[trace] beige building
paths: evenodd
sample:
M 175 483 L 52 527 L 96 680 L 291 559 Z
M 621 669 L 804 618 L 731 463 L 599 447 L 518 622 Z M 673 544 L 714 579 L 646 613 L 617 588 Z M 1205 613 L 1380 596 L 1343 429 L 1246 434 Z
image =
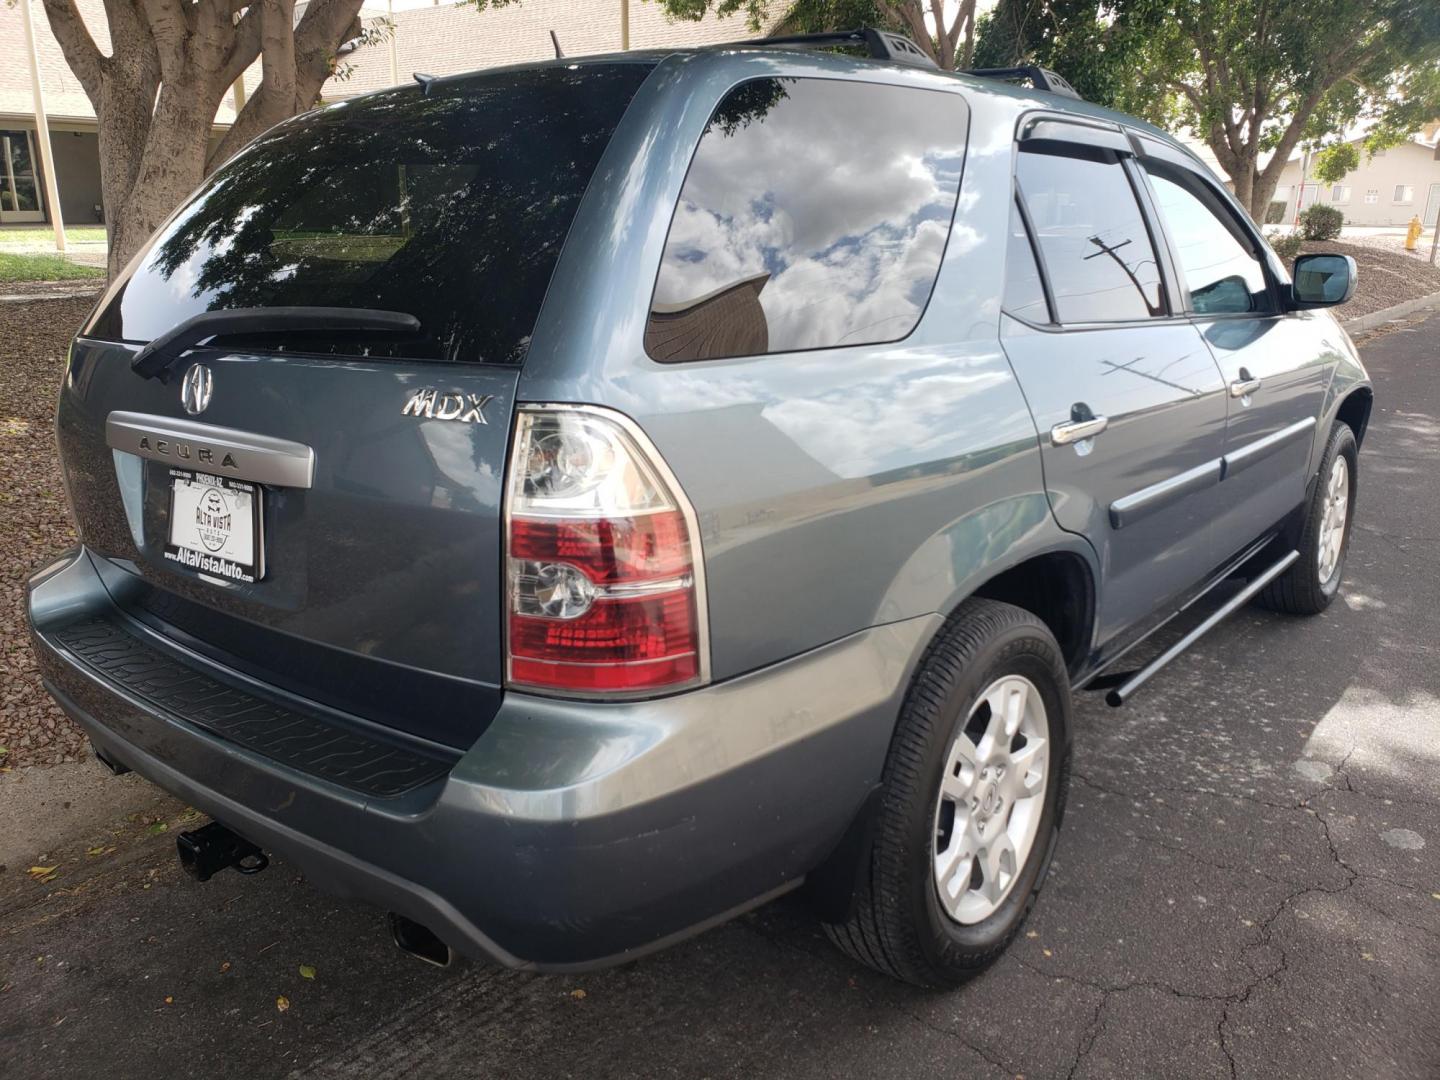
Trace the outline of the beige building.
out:
M 619 51 L 622 43 L 621 0 L 528 0 L 482 13 L 453 3 L 394 12 L 394 42 L 363 46 L 341 57 L 345 77 L 329 80 L 322 93 L 323 100 L 337 100 L 410 80 L 414 71 L 443 75 L 553 57 L 550 30 L 554 30 L 567 56 Z M 38 0 L 31 1 L 62 216 L 69 225 L 103 221 L 96 117 L 85 92 L 69 68 Z M 35 112 L 19 5 L 0 1 L 0 225 L 51 221 L 36 144 Z M 689 47 L 753 37 L 743 16 L 698 21 L 670 21 L 656 2 L 629 0 L 629 44 L 633 49 Z M 103 0 L 76 0 L 83 20 L 102 53 L 111 51 Z M 214 131 L 218 138 L 234 121 L 233 98 L 229 94 L 216 115 Z M 252 92 L 261 73 L 258 62 L 245 76 Z M 385 12 L 367 8 L 361 14 L 368 23 Z
M 1298 210 L 1320 203 L 1342 210 L 1347 226 L 1405 226 L 1418 214 L 1426 226 L 1434 226 L 1440 213 L 1440 134 L 1440 122 L 1435 122 L 1406 142 L 1370 157 L 1360 145 L 1360 165 L 1337 184 L 1322 184 L 1311 177 L 1301 178 L 1313 168 L 1313 158 L 1297 154 L 1284 168 L 1273 201 L 1285 203 L 1284 223 L 1294 222 Z
M 443 76 L 498 66 L 553 59 L 552 30 L 565 56 L 581 56 L 622 50 L 622 8 L 628 8 L 628 47 L 635 50 L 696 47 L 758 36 L 740 13 L 721 19 L 709 14 L 702 21 L 671 20 L 654 0 L 530 0 L 478 12 L 472 7 L 448 3 L 397 11 L 390 15 L 372 2 L 360 14 L 368 27 L 388 16 L 396 26 L 390 40 L 361 47 L 343 56 L 341 75 L 327 82 L 321 98 L 329 102 L 410 81 L 415 72 Z M 778 1 L 771 6 L 779 12 L 786 6 Z

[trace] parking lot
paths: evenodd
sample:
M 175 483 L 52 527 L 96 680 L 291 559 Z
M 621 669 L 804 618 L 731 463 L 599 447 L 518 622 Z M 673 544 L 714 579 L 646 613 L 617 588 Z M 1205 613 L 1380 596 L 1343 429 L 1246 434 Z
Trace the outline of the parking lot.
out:
M 1300 622 L 1248 608 L 1182 658 L 1120 711 L 1081 694 L 1074 779 L 1060 853 L 1025 933 L 991 971 L 956 993 L 930 994 L 898 986 L 851 964 L 823 940 L 798 901 L 783 901 L 661 954 L 608 972 L 564 977 L 505 972 L 471 964 L 442 971 L 425 967 L 390 945 L 380 912 L 318 894 L 281 861 L 256 878 L 227 874 L 197 886 L 173 860 L 174 803 L 69 834 L 43 853 L 63 870 L 46 884 L 12 864 L 0 876 L 0 1076 L 115 1076 L 612 1076 L 1335 1077 L 1440 1076 L 1440 395 L 1440 316 L 1380 334 L 1361 347 L 1376 383 L 1376 408 L 1362 455 L 1358 515 L 1343 598 L 1322 617 Z M 94 785 L 123 784 L 89 763 Z

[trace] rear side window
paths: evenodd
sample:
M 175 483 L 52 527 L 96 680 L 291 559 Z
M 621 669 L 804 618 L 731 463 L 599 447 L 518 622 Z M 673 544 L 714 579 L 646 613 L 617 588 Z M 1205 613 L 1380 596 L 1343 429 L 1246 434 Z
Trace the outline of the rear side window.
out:
M 412 85 L 330 107 L 275 128 L 226 165 L 154 243 L 133 275 L 113 292 L 86 334 L 110 340 L 148 341 L 198 313 L 219 309 L 284 306 L 363 307 L 403 311 L 419 318 L 423 332 L 418 341 L 289 334 L 282 340 L 252 342 L 298 350 L 404 356 L 448 361 L 516 364 L 524 357 L 561 246 L 601 154 L 650 65 L 625 63 L 541 68 L 439 83 L 426 95 Z
M 1157 258 L 1136 197 L 1118 157 L 1107 150 L 1081 151 L 1075 153 L 1021 152 L 1017 166 L 1017 181 L 1038 242 L 1056 308 L 1056 319 L 1062 323 L 1127 321 L 1166 315 Z
M 1002 303 L 1003 311 L 1029 322 L 1042 324 L 1050 322 L 1050 315 L 1039 270 L 1029 236 L 1017 203 L 1012 204 L 1010 217 L 1004 294 Z
M 645 335 L 646 350 L 657 361 L 684 361 L 894 341 L 909 335 L 919 320 L 935 283 L 955 209 L 967 131 L 967 108 L 957 95 L 940 91 L 823 79 L 768 78 L 744 83 L 727 94 L 705 128 L 683 187 L 665 246 Z

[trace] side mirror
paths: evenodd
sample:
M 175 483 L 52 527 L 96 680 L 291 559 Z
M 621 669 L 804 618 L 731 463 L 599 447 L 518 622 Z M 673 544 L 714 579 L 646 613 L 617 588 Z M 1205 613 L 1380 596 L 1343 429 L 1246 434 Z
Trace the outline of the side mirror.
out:
M 1298 309 L 1332 306 L 1348 301 L 1353 294 L 1357 280 L 1357 269 L 1353 257 L 1336 254 L 1302 254 L 1295 259 L 1292 289 L 1293 306 Z

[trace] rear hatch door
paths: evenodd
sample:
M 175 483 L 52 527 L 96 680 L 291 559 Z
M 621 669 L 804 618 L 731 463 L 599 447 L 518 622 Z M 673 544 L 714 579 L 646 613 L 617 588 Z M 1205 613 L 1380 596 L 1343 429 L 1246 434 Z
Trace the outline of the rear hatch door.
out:
M 82 540 L 103 560 L 118 600 L 174 638 L 259 677 L 348 711 L 454 746 L 470 745 L 498 705 L 501 674 L 502 485 L 518 374 L 570 222 L 615 126 L 650 67 L 636 62 L 534 67 L 401 88 L 327 108 L 278 126 L 230 162 L 159 233 L 105 296 L 74 346 L 58 418 L 61 451 Z M 130 365 L 143 346 L 201 313 L 298 307 L 400 312 L 418 319 L 419 329 L 399 332 L 249 322 L 201 341 L 150 378 Z

